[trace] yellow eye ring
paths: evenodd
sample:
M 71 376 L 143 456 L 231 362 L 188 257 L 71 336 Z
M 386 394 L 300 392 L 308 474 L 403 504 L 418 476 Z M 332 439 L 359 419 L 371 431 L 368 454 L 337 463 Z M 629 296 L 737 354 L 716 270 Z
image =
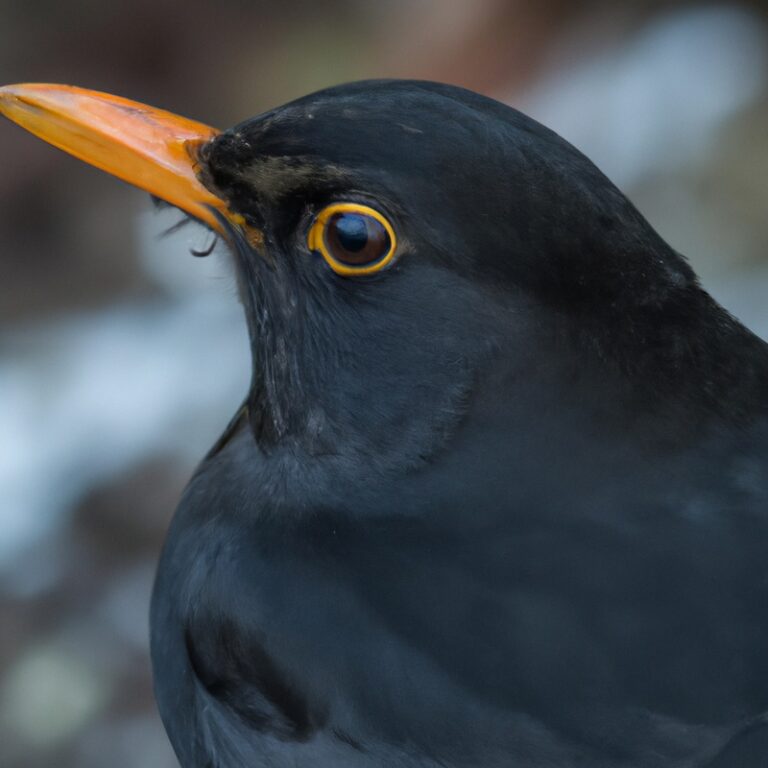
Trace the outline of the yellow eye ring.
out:
M 393 260 L 397 245 L 396 235 L 390 222 L 378 211 L 368 206 L 354 203 L 335 203 L 324 208 L 316 217 L 308 233 L 307 244 L 311 251 L 320 253 L 336 274 L 347 276 L 357 276 L 374 274 L 384 268 Z

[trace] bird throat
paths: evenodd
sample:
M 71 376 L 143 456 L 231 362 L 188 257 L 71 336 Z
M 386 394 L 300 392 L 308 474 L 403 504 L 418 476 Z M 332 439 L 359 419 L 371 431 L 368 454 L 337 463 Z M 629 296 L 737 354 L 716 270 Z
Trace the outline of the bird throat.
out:
M 313 373 L 303 362 L 302 343 L 306 333 L 297 295 L 274 270 L 272 274 L 253 280 L 244 281 L 245 306 L 249 329 L 252 360 L 252 376 L 248 399 L 249 422 L 255 438 L 262 449 L 269 450 L 285 439 L 307 442 L 309 412 L 312 400 L 308 378 Z

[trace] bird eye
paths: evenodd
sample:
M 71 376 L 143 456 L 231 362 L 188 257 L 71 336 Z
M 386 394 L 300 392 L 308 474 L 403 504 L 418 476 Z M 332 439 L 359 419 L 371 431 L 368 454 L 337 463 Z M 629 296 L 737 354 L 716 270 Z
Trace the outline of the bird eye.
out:
M 367 206 L 349 203 L 331 204 L 322 210 L 314 220 L 308 235 L 308 247 L 313 251 L 319 251 L 335 272 L 344 276 L 373 274 L 391 262 L 395 252 L 396 238 L 391 224 L 381 213 Z

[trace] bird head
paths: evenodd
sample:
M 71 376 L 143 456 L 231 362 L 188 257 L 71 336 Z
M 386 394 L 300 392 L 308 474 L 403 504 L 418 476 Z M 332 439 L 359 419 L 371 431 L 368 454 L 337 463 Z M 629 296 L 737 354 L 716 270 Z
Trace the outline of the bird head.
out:
M 346 453 L 350 461 L 365 457 L 383 468 L 426 461 L 449 442 L 470 407 L 484 410 L 489 423 L 505 408 L 542 421 L 547 401 L 594 402 L 596 409 L 632 396 L 654 400 L 662 390 L 679 388 L 680 355 L 691 355 L 696 343 L 680 342 L 711 308 L 692 271 L 594 165 L 560 137 L 511 108 L 471 92 L 446 85 L 407 81 L 372 81 L 339 86 L 310 95 L 222 131 L 120 98 L 64 86 L 24 85 L 0 88 L 0 112 L 47 141 L 160 197 L 208 225 L 230 244 L 250 333 L 254 372 L 248 402 L 252 432 L 265 452 L 287 446 L 318 456 Z M 631 374 L 644 366 L 653 366 L 652 382 Z

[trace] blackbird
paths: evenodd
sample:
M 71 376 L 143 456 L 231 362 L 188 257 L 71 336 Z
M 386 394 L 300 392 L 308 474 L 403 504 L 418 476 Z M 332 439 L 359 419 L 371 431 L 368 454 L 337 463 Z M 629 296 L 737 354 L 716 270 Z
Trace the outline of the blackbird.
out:
M 470 768 L 764 768 L 768 763 L 768 347 L 706 294 L 689 265 L 590 161 L 550 130 L 503 104 L 454 86 L 414 81 L 368 81 L 321 90 L 223 132 L 123 99 L 64 86 L 24 85 L 0 89 L 0 111 L 35 134 L 157 196 L 205 223 L 230 245 L 250 336 L 253 378 L 243 405 L 190 480 L 171 526 L 159 566 L 152 604 L 152 654 L 157 702 L 171 741 L 183 768 L 310 767 Z

